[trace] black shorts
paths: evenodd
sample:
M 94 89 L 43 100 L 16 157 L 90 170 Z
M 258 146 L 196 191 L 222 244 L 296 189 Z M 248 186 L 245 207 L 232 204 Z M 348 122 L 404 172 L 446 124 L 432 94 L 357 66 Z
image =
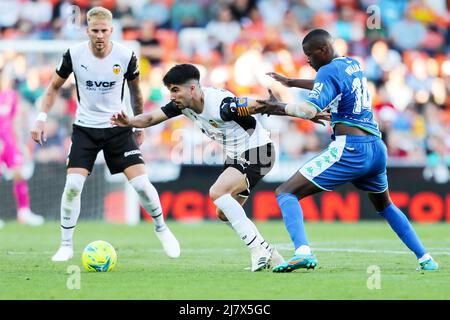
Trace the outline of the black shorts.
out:
M 272 168 L 275 162 L 276 157 L 274 147 L 272 143 L 268 143 L 268 144 L 247 150 L 238 158 L 234 159 L 227 157 L 224 164 L 223 173 L 228 167 L 232 167 L 246 175 L 247 183 L 247 189 L 237 195 L 244 197 L 248 197 L 251 191 L 255 186 Z
M 80 126 L 73 124 L 72 143 L 68 157 L 67 168 L 83 168 L 87 170 L 91 173 L 98 153 L 103 150 L 105 161 L 112 175 L 123 171 L 128 167 L 137 164 L 144 164 L 143 158 L 140 150 L 135 140 L 133 132 L 131 128 L 116 127 L 110 128 L 90 128 Z

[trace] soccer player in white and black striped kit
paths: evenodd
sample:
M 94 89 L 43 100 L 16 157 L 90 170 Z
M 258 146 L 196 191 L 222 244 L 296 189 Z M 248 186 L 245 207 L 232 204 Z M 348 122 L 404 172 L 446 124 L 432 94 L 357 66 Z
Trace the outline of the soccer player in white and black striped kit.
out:
M 42 108 L 31 133 L 33 140 L 42 145 L 46 138 L 45 121 L 48 113 L 54 103 L 57 92 L 73 71 L 78 97 L 76 117 L 73 127 L 71 148 L 68 157 L 67 174 L 65 186 L 61 201 L 61 246 L 51 260 L 55 261 L 67 261 L 73 257 L 73 234 L 80 212 L 81 195 L 86 177 L 91 173 L 98 152 L 103 150 L 105 160 L 111 174 L 123 172 L 139 196 L 140 203 L 151 215 L 155 224 L 155 233 L 162 244 L 167 255 L 172 258 L 177 258 L 180 254 L 180 245 L 165 223 L 158 194 L 154 186 L 150 183 L 139 147 L 144 139 L 143 131 L 133 132 L 131 128 L 110 127 L 110 116 L 126 108 L 123 100 L 125 83 L 129 86 L 132 107 L 136 115 L 143 112 L 143 100 L 139 85 L 139 71 L 136 56 L 132 50 L 116 42 L 110 41 L 112 17 L 111 11 L 101 7 L 93 7 L 87 14 L 87 32 L 89 40 L 72 47 L 64 53 L 61 63 L 57 68 L 43 99 Z
M 259 232 L 254 224 L 246 215 L 243 206 L 251 191 L 262 177 L 270 171 L 274 163 L 275 153 L 269 134 L 262 126 L 255 117 L 239 113 L 240 109 L 236 108 L 241 104 L 252 104 L 257 103 L 250 99 L 239 99 L 228 90 L 208 87 L 201 87 L 199 83 L 200 74 L 198 69 L 194 66 L 189 64 L 180 64 L 168 71 L 163 80 L 171 94 L 171 102 L 159 109 L 130 118 L 123 112 L 115 114 L 111 119 L 113 125 L 124 127 L 130 127 L 143 128 L 155 125 L 171 118 L 182 114 L 190 119 L 200 128 L 203 133 L 223 146 L 227 156 L 222 173 L 210 189 L 210 196 L 217 208 L 219 218 L 231 226 L 250 250 L 252 264 L 251 271 L 258 271 L 285 261 L 276 249 L 268 244 Z

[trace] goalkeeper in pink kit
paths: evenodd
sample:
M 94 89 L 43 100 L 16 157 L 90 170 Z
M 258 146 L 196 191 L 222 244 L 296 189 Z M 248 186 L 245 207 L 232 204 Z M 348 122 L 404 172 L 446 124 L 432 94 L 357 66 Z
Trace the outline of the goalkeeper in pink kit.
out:
M 5 76 L 1 76 L 0 83 L 0 174 L 4 174 L 4 168 L 12 172 L 14 193 L 17 206 L 17 219 L 19 223 L 27 224 L 35 226 L 41 225 L 44 221 L 43 217 L 35 214 L 30 210 L 29 199 L 29 193 L 27 180 L 23 176 L 21 172 L 25 161 L 23 148 L 20 144 L 20 140 L 18 136 L 19 131 L 18 126 L 19 120 L 17 116 L 18 100 L 18 95 L 11 87 L 10 82 Z M 4 223 L 0 219 L 0 228 Z

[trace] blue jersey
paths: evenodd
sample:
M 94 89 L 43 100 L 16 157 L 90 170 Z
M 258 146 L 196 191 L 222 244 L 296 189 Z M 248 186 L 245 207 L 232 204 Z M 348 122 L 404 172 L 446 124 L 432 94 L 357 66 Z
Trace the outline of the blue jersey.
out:
M 328 64 L 321 67 L 317 73 L 313 88 L 310 92 L 306 101 L 315 106 L 318 110 L 322 111 L 329 108 L 331 112 L 331 125 L 333 128 L 335 124 L 342 123 L 351 126 L 357 127 L 374 135 L 382 137 L 377 124 L 373 117 L 371 102 L 367 87 L 367 80 L 364 76 L 359 62 L 354 59 L 347 57 L 339 57 L 334 59 Z

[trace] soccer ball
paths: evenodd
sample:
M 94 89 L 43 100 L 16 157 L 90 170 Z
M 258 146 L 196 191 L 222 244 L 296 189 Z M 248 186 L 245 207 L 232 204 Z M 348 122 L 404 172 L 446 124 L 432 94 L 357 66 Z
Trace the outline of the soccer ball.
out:
M 116 264 L 117 260 L 117 255 L 115 250 L 113 246 L 109 243 L 105 241 L 99 240 L 89 243 L 85 248 L 82 255 L 82 263 L 85 269 L 89 272 L 109 272 L 113 270 Z

